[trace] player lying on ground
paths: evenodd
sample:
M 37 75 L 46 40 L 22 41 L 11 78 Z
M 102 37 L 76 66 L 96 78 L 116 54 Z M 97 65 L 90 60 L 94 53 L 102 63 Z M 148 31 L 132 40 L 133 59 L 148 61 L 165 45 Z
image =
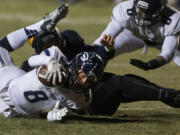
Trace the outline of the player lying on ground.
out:
M 161 101 L 173 107 L 180 108 L 180 101 L 179 92 L 175 90 L 161 87 L 148 81 L 143 78 L 137 76 L 131 75 L 117 75 L 109 73 L 104 73 L 102 79 L 96 84 L 92 88 L 93 93 L 92 100 L 91 104 L 85 109 L 80 113 L 88 114 L 111 115 L 115 112 L 121 102 L 126 103 L 130 102 L 139 101 Z M 61 50 L 65 54 L 67 59 L 70 60 L 77 54 L 81 52 L 86 51 L 92 50 L 96 51 L 100 49 L 99 46 L 90 46 L 85 44 L 83 39 L 79 35 L 76 31 L 70 30 L 66 30 L 60 33 L 60 41 L 61 39 L 60 45 L 56 44 L 57 48 Z M 44 37 L 42 33 L 34 37 L 34 42 L 31 42 L 35 48 L 36 52 L 41 52 L 40 48 L 47 45 L 44 39 L 44 38 L 48 37 L 48 34 L 44 34 Z M 109 44 L 112 46 L 113 42 L 113 38 L 109 35 L 104 43 Z M 27 60 L 23 65 L 23 69 L 28 70 L 30 68 Z M 46 49 L 45 51 L 47 55 L 51 55 L 51 49 Z M 109 54 L 108 52 L 106 59 L 111 58 L 113 50 Z M 111 47 L 106 49 L 111 50 Z
M 180 14 L 178 11 L 167 5 L 167 0 L 130 0 L 119 3 L 113 10 L 112 17 L 111 21 L 106 28 L 99 38 L 93 43 L 101 46 L 104 39 L 104 34 L 108 35 L 109 34 L 115 37 L 115 52 L 114 56 L 117 56 L 121 54 L 131 52 L 144 47 L 144 53 L 148 52 L 148 47 L 152 47 L 162 51 L 156 58 L 155 58 L 147 62 L 144 62 L 140 60 L 132 59 L 130 63 L 135 66 L 145 70 L 155 69 L 163 65 L 169 63 L 173 59 L 176 64 L 180 66 L 180 60 L 179 43 L 180 21 Z
M 99 55 L 94 52 L 83 52 L 75 56 L 69 63 L 65 57 L 60 50 L 55 47 L 50 48 L 51 52 L 51 55 L 47 56 L 47 52 L 45 51 L 38 55 L 35 55 L 29 58 L 28 62 L 34 69 L 26 74 L 22 69 L 17 68 L 14 64 L 9 54 L 9 52 L 21 47 L 26 40 L 28 40 L 28 36 L 33 36 L 37 31 L 28 30 L 35 27 L 38 31 L 44 30 L 41 26 L 46 26 L 46 31 L 49 27 L 51 32 L 54 28 L 54 24 L 53 20 L 56 20 L 56 22 L 61 19 L 66 15 L 67 11 L 67 5 L 63 5 L 57 9 L 49 15 L 35 25 L 32 25 L 23 29 L 18 30 L 9 34 L 4 38 L 0 42 L 0 98 L 0 114 L 6 117 L 27 116 L 36 116 L 42 111 L 54 107 L 54 109 L 49 112 L 47 116 L 48 120 L 59 120 L 66 115 L 67 111 L 67 107 L 74 109 L 82 109 L 89 105 L 91 101 L 92 93 L 89 87 L 100 79 L 103 73 L 104 65 L 104 61 Z

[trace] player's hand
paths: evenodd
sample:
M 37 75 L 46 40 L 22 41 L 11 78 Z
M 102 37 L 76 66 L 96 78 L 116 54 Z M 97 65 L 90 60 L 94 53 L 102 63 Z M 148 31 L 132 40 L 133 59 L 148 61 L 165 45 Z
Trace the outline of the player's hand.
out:
M 105 46 L 108 51 L 113 51 L 114 50 L 114 46 L 115 38 L 109 34 L 109 35 L 104 34 L 102 40 L 101 38 L 101 43 Z
M 62 120 L 62 118 L 66 116 L 68 112 L 68 111 L 67 107 L 63 107 L 61 106 L 61 102 L 59 101 L 57 101 L 54 108 L 52 109 L 54 110 L 49 111 L 47 115 L 47 120 L 50 121 L 58 121 Z
M 147 70 L 151 69 L 150 68 L 149 64 L 140 60 L 135 59 L 131 59 L 130 61 L 130 65 L 131 64 L 137 67 L 147 71 Z
M 61 84 L 63 77 L 63 76 L 66 77 L 65 70 L 64 66 L 58 63 L 59 62 L 53 59 L 51 59 L 47 65 L 48 71 L 45 77 L 48 82 L 52 81 L 53 86 L 54 85 Z M 58 79 L 58 83 L 57 81 Z

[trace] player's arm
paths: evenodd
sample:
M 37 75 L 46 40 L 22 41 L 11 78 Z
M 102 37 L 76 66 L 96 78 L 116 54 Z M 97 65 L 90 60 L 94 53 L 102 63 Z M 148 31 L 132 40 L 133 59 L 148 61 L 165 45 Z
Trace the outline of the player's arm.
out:
M 119 6 L 116 6 L 113 10 L 111 18 L 111 22 L 107 25 L 106 29 L 103 31 L 99 38 L 95 40 L 93 44 L 98 45 L 102 45 L 104 44 L 100 41 L 103 39 L 104 35 L 110 35 L 114 37 L 116 37 L 119 33 L 123 31 L 124 27 L 126 21 L 122 19 L 125 19 L 123 18 L 122 18 L 119 12 Z
M 175 50 L 177 48 L 178 42 L 178 37 L 176 36 L 167 36 L 164 41 L 162 48 L 162 50 L 159 56 L 154 59 L 151 60 L 147 62 L 144 62 L 140 60 L 135 59 L 131 59 L 130 64 L 131 64 L 139 68 L 146 70 L 155 69 L 160 67 L 170 62 L 173 56 L 174 56 Z
M 23 62 L 21 66 L 21 70 L 22 69 L 27 72 L 32 70 L 33 68 L 43 65 L 47 65 L 48 61 L 52 58 L 56 59 L 58 62 L 60 58 L 65 56 L 63 54 L 63 53 L 59 51 L 56 47 L 52 47 L 50 48 L 49 48 L 45 50 L 42 52 L 40 53 L 42 54 L 37 54 L 32 56 L 26 61 Z
M 34 113 L 34 117 L 43 119 L 47 119 L 47 120 L 52 122 L 55 121 L 61 121 L 63 118 L 64 117 L 66 116 L 68 112 L 68 108 L 66 107 L 66 103 L 62 103 L 62 101 L 58 100 L 57 99 L 56 105 L 55 103 L 54 107 L 44 111 L 36 113 L 35 115 Z
M 105 63 L 109 60 L 114 57 L 115 51 L 114 47 L 115 39 L 114 37 L 109 34 L 108 35 L 104 34 L 102 39 L 101 40 L 102 46 L 97 46 L 97 53 L 102 57 L 105 62 Z
M 62 83 L 66 77 L 66 68 L 55 59 L 54 58 L 41 55 L 36 55 L 38 56 L 32 56 L 29 60 L 30 65 L 33 66 L 37 67 L 38 65 L 37 71 L 37 75 L 38 77 L 40 82 L 47 86 L 54 86 L 62 84 Z M 39 63 L 37 62 L 38 60 L 39 62 Z
M 95 40 L 93 44 L 96 45 L 103 45 L 101 41 L 103 39 L 104 35 L 110 35 L 114 37 L 116 37 L 123 29 L 123 27 L 121 25 L 114 21 L 111 21 L 103 32 L 98 39 Z
M 47 120 L 50 121 L 58 121 L 62 120 L 62 118 L 66 116 L 68 112 L 68 108 L 66 106 L 66 102 L 65 100 L 63 104 L 62 101 L 58 100 L 55 105 L 53 109 L 47 113 Z
M 52 58 L 52 57 L 44 55 L 35 55 L 31 56 L 28 60 L 29 66 L 34 68 L 37 67 L 41 66 L 42 65 L 47 65 Z
M 97 45 L 91 46 L 93 45 L 85 45 L 84 47 L 84 51 L 91 51 L 95 52 L 100 55 L 104 62 L 105 63 L 107 63 L 109 59 L 110 61 L 111 57 L 112 59 L 115 53 L 114 46 L 114 37 L 110 35 L 104 35 L 103 40 L 100 42 L 102 42 L 102 46 Z
M 34 55 L 32 56 L 27 60 L 23 62 L 20 68 L 27 72 L 28 72 L 34 69 L 35 68 L 36 68 L 42 65 L 47 65 L 48 63 L 48 62 L 53 58 L 45 55 Z

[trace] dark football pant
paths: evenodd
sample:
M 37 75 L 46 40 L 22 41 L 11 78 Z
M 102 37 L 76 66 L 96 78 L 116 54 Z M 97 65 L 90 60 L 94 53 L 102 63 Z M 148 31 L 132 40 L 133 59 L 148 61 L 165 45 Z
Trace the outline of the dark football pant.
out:
M 85 114 L 96 115 L 113 115 L 117 109 L 121 102 L 122 103 L 126 103 L 138 101 L 161 101 L 165 103 L 174 107 L 179 107 L 174 102 L 174 98 L 178 92 L 175 90 L 161 87 L 153 83 L 152 83 L 145 79 L 134 75 L 128 74 L 130 75 L 122 75 L 124 76 L 117 75 L 110 73 L 105 73 L 103 77 L 99 83 L 97 84 L 95 88 L 93 88 L 93 93 L 92 102 L 88 108 L 79 113 Z

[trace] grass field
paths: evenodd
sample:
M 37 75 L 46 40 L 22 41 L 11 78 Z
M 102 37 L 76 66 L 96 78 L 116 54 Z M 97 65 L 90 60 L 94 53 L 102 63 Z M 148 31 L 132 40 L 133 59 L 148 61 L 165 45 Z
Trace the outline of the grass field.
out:
M 175 109 L 158 102 L 136 102 L 138 103 L 125 104 L 121 104 L 116 114 L 111 117 L 97 116 L 99 117 L 79 116 L 71 113 L 65 121 L 57 123 L 39 119 L 6 119 L 0 116 L 0 135 L 180 135 L 180 109 Z M 68 29 L 75 29 L 83 36 L 87 43 L 91 43 L 95 40 L 105 27 L 110 19 L 113 4 L 99 2 L 95 4 L 91 2 L 83 2 L 76 5 L 71 5 L 70 8 L 69 14 L 58 26 L 61 30 Z M 0 36 L 2 37 L 15 30 L 26 26 L 36 22 L 42 18 L 46 13 L 51 11 L 57 7 L 58 2 L 54 0 L 0 0 Z M 116 58 L 109 63 L 106 69 L 108 71 L 119 74 L 124 74 L 131 73 L 142 76 L 150 80 L 163 86 L 178 89 L 180 89 L 179 77 L 180 68 L 171 62 L 171 63 L 157 70 L 145 72 L 130 65 L 128 61 L 132 58 L 138 58 L 146 61 L 157 55 L 160 52 L 151 48 L 147 55 L 143 57 L 142 50 L 137 51 L 129 54 L 122 55 Z M 18 67 L 21 62 L 34 53 L 27 42 L 24 47 L 11 54 L 16 64 Z

